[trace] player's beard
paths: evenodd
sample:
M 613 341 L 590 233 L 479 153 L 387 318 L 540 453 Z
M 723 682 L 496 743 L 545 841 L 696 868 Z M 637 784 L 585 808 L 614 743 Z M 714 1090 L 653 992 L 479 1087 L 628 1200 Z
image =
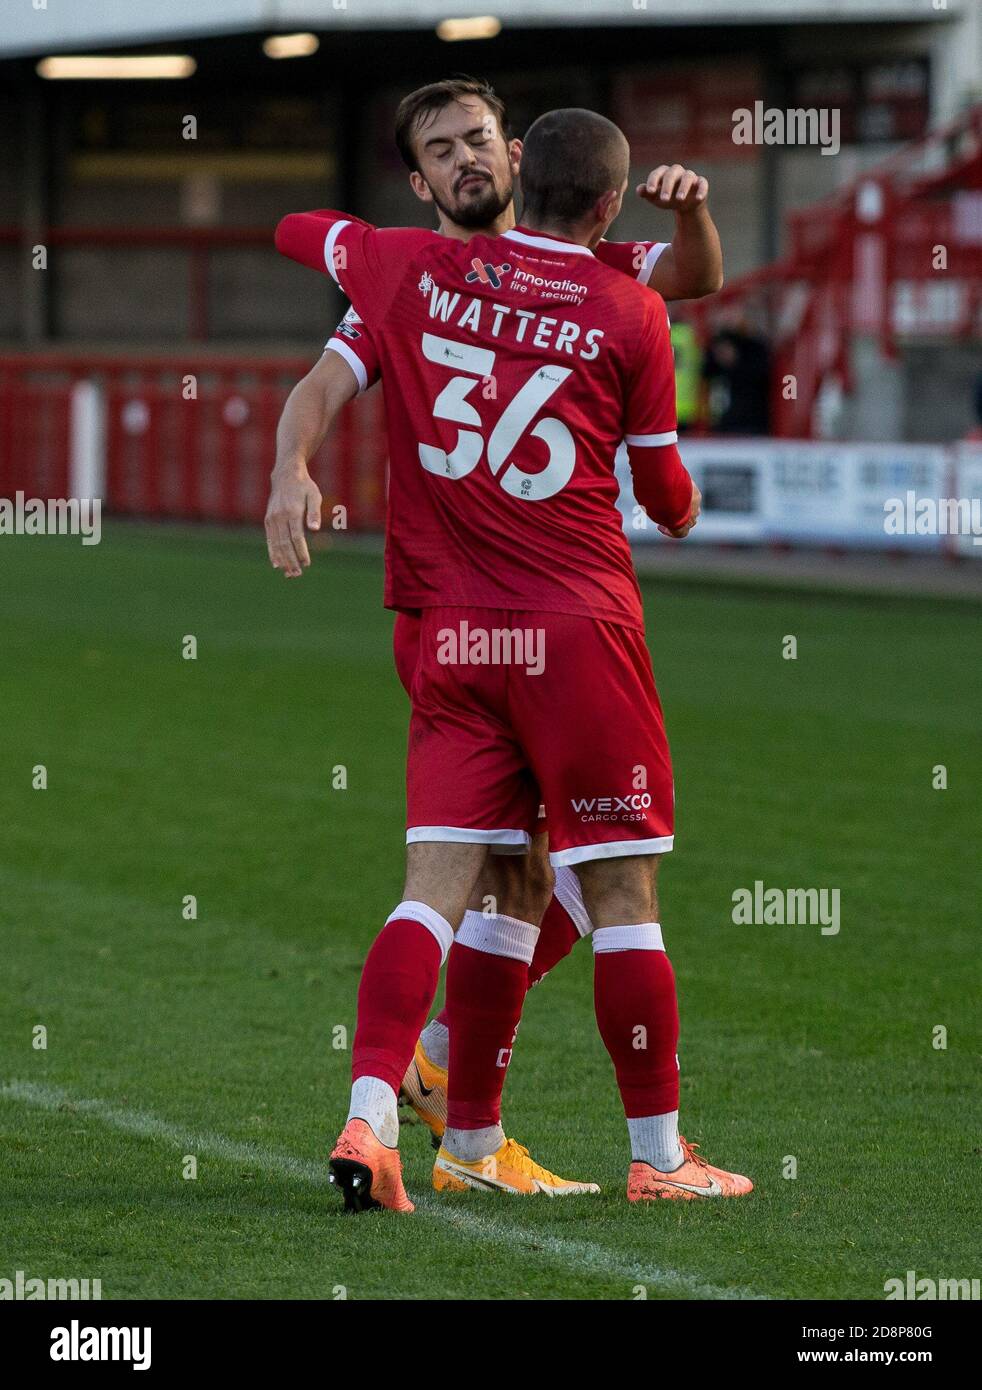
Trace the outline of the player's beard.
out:
M 490 175 L 485 186 L 477 192 L 448 205 L 430 186 L 434 202 L 444 217 L 458 226 L 473 230 L 488 227 L 508 208 L 514 198 L 514 181 L 510 176 L 505 190 L 499 190 Z

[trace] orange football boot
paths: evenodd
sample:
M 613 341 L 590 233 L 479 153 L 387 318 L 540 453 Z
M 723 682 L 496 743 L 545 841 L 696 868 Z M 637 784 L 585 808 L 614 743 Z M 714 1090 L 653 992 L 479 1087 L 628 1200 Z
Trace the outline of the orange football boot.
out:
M 380 1208 L 409 1213 L 415 1209 L 403 1186 L 399 1151 L 382 1144 L 366 1121 L 356 1118 L 348 1121 L 333 1150 L 329 1160 L 330 1182 L 341 1189 L 347 1211 L 360 1212 Z
M 753 1183 L 747 1177 L 714 1167 L 695 1152 L 699 1145 L 689 1143 L 680 1135 L 680 1143 L 684 1157 L 683 1165 L 668 1174 L 643 1161 L 631 1162 L 626 1195 L 631 1202 L 661 1199 L 692 1200 L 713 1197 L 735 1197 L 749 1194 L 753 1189 Z

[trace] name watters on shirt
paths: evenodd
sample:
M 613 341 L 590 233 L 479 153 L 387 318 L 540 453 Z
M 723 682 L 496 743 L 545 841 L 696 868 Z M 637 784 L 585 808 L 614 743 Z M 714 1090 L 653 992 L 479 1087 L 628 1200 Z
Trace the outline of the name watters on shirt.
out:
M 463 295 L 459 292 L 442 288 L 430 278 L 428 309 L 429 317 L 476 334 L 487 333 L 491 336 L 542 350 L 561 351 L 589 362 L 599 355 L 601 341 L 605 335 L 602 328 L 583 329 L 578 323 L 556 317 Z

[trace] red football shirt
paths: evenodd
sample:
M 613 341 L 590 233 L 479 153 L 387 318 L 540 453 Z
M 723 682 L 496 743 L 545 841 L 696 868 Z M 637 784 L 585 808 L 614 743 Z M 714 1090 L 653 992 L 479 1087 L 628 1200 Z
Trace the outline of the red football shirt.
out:
M 643 627 L 639 592 L 616 501 L 615 450 L 625 438 L 635 469 L 648 453 L 676 440 L 674 373 L 667 315 L 662 297 L 603 264 L 584 246 L 517 228 L 499 238 L 477 235 L 466 244 L 422 229 L 377 229 L 348 215 L 318 212 L 323 240 L 318 250 L 362 319 L 370 323 L 386 390 L 390 477 L 386 556 L 386 605 L 400 610 L 452 604 L 564 612 Z M 285 251 L 292 237 L 289 216 L 277 229 L 277 245 Z M 654 519 L 681 524 L 681 492 L 673 516 Z
M 355 375 L 360 393 L 368 390 L 380 377 L 379 361 L 370 328 L 352 307 L 348 309 L 324 347 L 343 357 Z M 643 284 L 648 284 L 653 268 L 669 243 L 644 241 L 626 242 L 613 242 L 602 239 L 594 253 L 598 259 Z M 327 268 L 319 264 L 318 269 Z

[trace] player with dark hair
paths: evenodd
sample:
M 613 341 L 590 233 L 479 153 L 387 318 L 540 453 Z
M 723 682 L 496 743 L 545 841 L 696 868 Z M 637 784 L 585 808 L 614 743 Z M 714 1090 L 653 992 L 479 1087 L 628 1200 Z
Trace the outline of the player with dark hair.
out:
M 638 587 L 616 508 L 613 451 L 626 436 L 639 500 L 666 531 L 683 536 L 695 522 L 699 498 L 674 448 L 674 389 L 665 305 L 592 255 L 622 202 L 629 153 L 620 131 L 592 112 L 551 113 L 541 132 L 569 169 L 584 137 L 592 152 L 574 198 L 553 203 L 553 189 L 525 176 L 538 220 L 468 244 L 422 231 L 377 230 L 342 214 L 293 215 L 281 222 L 276 243 L 287 255 L 330 270 L 372 325 L 386 393 L 391 465 L 386 603 L 421 615 L 419 658 L 413 678 L 408 777 L 407 881 L 404 897 L 370 951 L 360 989 L 350 1118 L 332 1156 L 332 1172 L 353 1207 L 378 1204 L 409 1211 L 399 1169 L 395 1097 L 445 956 L 492 846 L 528 845 L 541 786 L 549 809 L 552 864 L 577 866 L 594 935 L 597 1017 L 617 1074 L 633 1144 L 628 1198 L 735 1196 L 751 1190 L 750 1181 L 707 1166 L 677 1134 L 677 1017 L 672 973 L 661 940 L 654 887 L 658 855 L 672 847 L 672 773 L 643 633 Z M 493 944 L 455 948 L 447 975 L 450 1053 L 447 1132 L 433 1172 L 437 1188 L 488 1187 L 522 1175 L 521 1154 L 499 1129 L 501 1084 L 527 985 L 520 952 L 528 934 L 503 929 Z M 514 668 L 447 660 L 440 654 L 451 622 L 512 633 L 522 619 L 533 620 L 554 654 L 542 670 L 522 676 Z M 466 159 L 445 186 L 475 195 L 486 170 Z M 607 813 L 591 813 L 600 785 Z M 535 153 L 539 122 L 526 138 Z M 496 389 L 474 397 L 480 381 Z
M 487 84 L 472 78 L 457 78 L 420 88 L 403 99 L 396 116 L 396 139 L 418 198 L 437 207 L 440 233 L 465 241 L 475 234 L 474 222 L 484 218 L 481 230 L 498 233 L 514 226 L 513 191 L 522 151 L 521 142 L 510 138 L 504 105 Z M 266 521 L 271 561 L 289 577 L 298 576 L 309 559 L 303 531 L 305 517 L 314 529 L 320 522 L 321 497 L 306 468 L 339 409 L 358 389 L 367 389 L 379 376 L 378 358 L 369 327 L 351 310 L 341 321 L 320 362 L 294 390 L 284 410 L 278 434 L 278 460 Z M 458 934 L 458 943 L 487 946 L 498 936 L 509 936 L 508 947 L 529 956 L 527 986 L 535 984 L 591 929 L 575 869 L 564 865 L 553 871 L 548 862 L 546 822 L 541 818 L 528 855 L 492 854 Z M 674 242 L 599 243 L 597 257 L 669 298 L 698 296 L 718 287 L 722 277 L 719 242 L 706 205 L 707 181 L 675 164 L 654 169 L 637 193 L 676 214 Z M 400 1092 L 430 1129 L 436 1144 L 444 1133 L 449 1043 L 446 1008 L 425 1028 Z M 397 671 L 408 693 L 418 654 L 419 615 L 399 612 L 393 635 Z M 326 270 L 318 247 L 324 231 L 315 220 L 310 227 L 316 264 Z

